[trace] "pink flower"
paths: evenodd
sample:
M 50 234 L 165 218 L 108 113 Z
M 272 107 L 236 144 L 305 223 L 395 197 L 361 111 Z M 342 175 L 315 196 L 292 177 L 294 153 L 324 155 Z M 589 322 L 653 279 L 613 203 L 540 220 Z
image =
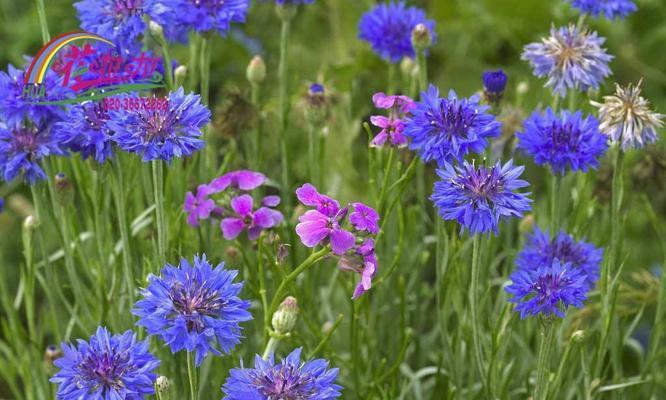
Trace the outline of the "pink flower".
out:
M 378 226 L 379 217 L 378 213 L 373 208 L 358 202 L 352 204 L 355 210 L 350 215 L 349 220 L 356 230 L 361 231 L 365 231 L 372 234 L 377 234 L 379 231 L 379 224 Z
M 246 229 L 249 240 L 254 240 L 258 238 L 262 230 L 276 226 L 284 220 L 283 216 L 279 211 L 266 207 L 262 207 L 255 211 L 253 208 L 253 198 L 249 195 L 245 194 L 232 199 L 230 205 L 235 214 L 234 216 L 222 219 L 220 226 L 225 239 L 232 240 L 239 236 Z
M 215 202 L 207 196 L 215 191 L 207 185 L 199 185 L 195 196 L 191 191 L 186 194 L 183 210 L 188 214 L 187 220 L 188 224 L 195 227 L 199 226 L 199 220 L 207 219 L 215 208 Z
M 375 244 L 374 240 L 369 238 L 364 241 L 361 245 L 354 249 L 354 253 L 341 257 L 338 267 L 343 270 L 355 272 L 361 275 L 361 279 L 357 285 L 353 294 L 352 299 L 356 299 L 367 291 L 371 289 L 372 285 L 372 279 L 376 273 L 378 264 L 375 252 Z
M 210 185 L 214 192 L 220 192 L 225 190 L 230 187 L 234 187 L 244 191 L 250 191 L 262 185 L 265 181 L 265 176 L 258 172 L 247 170 L 240 170 L 236 171 L 230 172 L 213 180 Z
M 314 186 L 308 183 L 307 183 L 296 189 L 296 194 L 299 201 L 304 205 L 314 207 L 321 213 L 329 217 L 332 217 L 339 213 L 340 207 L 339 202 L 327 196 L 320 194 Z
M 403 147 L 407 145 L 407 140 L 403 133 L 404 129 L 404 119 L 416 106 L 413 100 L 406 96 L 387 95 L 380 92 L 373 95 L 373 102 L 377 108 L 390 110 L 388 117 L 384 116 L 371 116 L 371 123 L 382 129 L 372 141 L 371 146 L 376 147 L 380 147 L 384 145 L 388 142 L 392 147 Z
M 398 113 L 403 114 L 407 114 L 411 112 L 416 106 L 413 100 L 407 96 L 397 95 L 387 95 L 384 93 L 380 92 L 373 95 L 373 102 L 376 107 L 382 109 L 395 109 Z
M 299 218 L 300 223 L 296 227 L 296 231 L 304 245 L 311 248 L 321 244 L 329 243 L 334 254 L 341 255 L 353 247 L 355 243 L 355 238 L 353 234 L 340 228 L 340 222 L 346 215 L 348 209 L 342 209 L 335 215 L 330 217 L 317 210 L 309 210 Z

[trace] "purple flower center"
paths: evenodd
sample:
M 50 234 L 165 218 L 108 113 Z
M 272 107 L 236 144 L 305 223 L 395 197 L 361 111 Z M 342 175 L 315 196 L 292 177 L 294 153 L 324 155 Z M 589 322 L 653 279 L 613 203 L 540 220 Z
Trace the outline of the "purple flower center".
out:
M 563 152 L 577 152 L 579 145 L 579 139 L 582 135 L 580 131 L 577 127 L 570 123 L 561 124 L 559 121 L 554 121 L 549 131 L 550 131 L 552 140 L 552 151 L 554 155 Z
M 14 133 L 14 140 L 12 143 L 12 150 L 17 153 L 23 152 L 28 154 L 28 158 L 32 160 L 39 145 L 39 141 L 37 135 L 37 130 L 23 127 L 19 127 Z
M 539 299 L 540 304 L 551 301 L 553 294 L 559 292 L 562 288 L 572 283 L 571 279 L 564 276 L 564 270 L 559 274 L 554 274 L 550 273 L 540 276 L 532 286 L 532 288 L 536 293 Z
M 494 173 L 492 173 L 486 168 L 482 167 L 477 171 L 468 171 L 467 176 L 459 176 L 455 183 L 465 190 L 466 196 L 472 200 L 491 200 L 499 193 L 503 191 L 503 180 Z
M 438 129 L 435 135 L 444 134 L 448 137 L 465 137 L 469 129 L 473 124 L 477 114 L 466 109 L 457 101 L 451 101 L 444 99 L 440 101 L 440 111 L 439 115 L 434 115 L 428 111 L 427 117 L 430 121 L 430 125 Z
M 220 309 L 224 307 L 225 303 L 216 292 L 204 287 L 191 285 L 187 288 L 177 282 L 172 288 L 169 296 L 177 313 L 185 317 L 188 331 L 197 331 L 199 334 L 205 325 L 203 319 L 204 316 L 215 316 Z
M 106 121 L 109 119 L 108 113 L 103 110 L 101 106 L 93 105 L 88 106 L 83 106 L 83 115 L 86 122 L 87 122 L 91 129 L 98 131 L 104 129 Z
M 141 121 L 141 127 L 145 134 L 145 135 L 148 140 L 157 140 L 163 142 L 171 136 L 174 132 L 174 127 L 180 119 L 180 112 L 170 109 L 167 111 L 157 111 L 142 113 L 138 114 Z
M 255 376 L 253 382 L 258 388 L 260 393 L 268 399 L 293 400 L 305 400 L 310 399 L 314 392 L 313 390 L 309 389 L 311 378 L 309 374 L 302 373 L 298 368 L 290 365 L 280 365 L 262 375 Z
M 198 7 L 202 7 L 202 6 L 215 11 L 224 6 L 226 0 L 191 0 L 191 1 L 194 5 Z
M 142 11 L 143 0 L 114 0 L 112 8 L 113 14 L 116 19 L 121 20 L 127 19 L 129 17 L 137 15 Z
M 80 364 L 79 369 L 82 378 L 90 381 L 97 382 L 97 386 L 93 389 L 96 390 L 100 387 L 106 389 L 114 388 L 117 389 L 123 388 L 122 377 L 128 364 L 129 358 L 127 353 L 115 353 L 111 354 L 107 351 L 101 354 L 86 354 Z

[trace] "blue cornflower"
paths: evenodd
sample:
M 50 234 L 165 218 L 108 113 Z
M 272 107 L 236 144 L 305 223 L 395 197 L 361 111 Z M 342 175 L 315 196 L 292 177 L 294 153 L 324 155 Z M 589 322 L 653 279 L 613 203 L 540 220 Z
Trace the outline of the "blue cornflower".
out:
M 143 298 L 136 303 L 133 313 L 140 318 L 137 324 L 146 328 L 148 334 L 158 336 L 168 345 L 173 353 L 183 350 L 196 353 L 196 366 L 200 365 L 209 352 L 216 355 L 228 353 L 240 342 L 241 336 L 240 322 L 251 320 L 251 314 L 247 311 L 250 303 L 237 297 L 242 288 L 243 283 L 232 283 L 239 272 L 225 269 L 222 263 L 213 268 L 204 255 L 194 257 L 193 264 L 183 258 L 178 267 L 167 264 L 161 271 L 160 277 L 151 274 L 148 278 L 149 284 L 142 292 Z
M 582 112 L 561 111 L 558 116 L 549 107 L 544 113 L 534 112 L 524 123 L 524 132 L 516 135 L 519 140 L 517 147 L 533 157 L 536 164 L 541 165 L 548 164 L 554 173 L 564 174 L 568 168 L 573 171 L 586 171 L 590 168 L 596 169 L 600 158 L 607 149 L 607 137 L 600 132 L 598 120 L 591 115 L 583 118 Z
M 506 292 L 514 296 L 508 301 L 517 303 L 516 311 L 520 312 L 521 320 L 527 316 L 535 316 L 540 314 L 547 317 L 554 315 L 564 318 L 564 312 L 570 306 L 581 308 L 587 297 L 588 287 L 582 270 L 572 267 L 570 263 L 561 263 L 557 258 L 550 264 L 542 264 L 531 269 L 517 269 L 509 278 L 512 284 L 504 288 Z
M 449 91 L 449 98 L 440 98 L 438 89 L 431 84 L 426 92 L 421 93 L 421 100 L 411 112 L 411 118 L 406 119 L 404 135 L 411 139 L 410 149 L 416 150 L 425 163 L 435 159 L 440 167 L 453 160 L 462 161 L 465 155 L 471 152 L 482 153 L 487 144 L 487 138 L 499 136 L 501 125 L 492 114 L 486 112 L 490 107 L 479 104 L 479 96 L 459 99 L 454 91 Z
M 328 361 L 321 359 L 300 363 L 301 348 L 295 350 L 284 359 L 277 366 L 271 353 L 269 360 L 263 360 L 260 356 L 256 355 L 254 369 L 242 368 L 232 369 L 222 389 L 225 394 L 224 400 L 248 400 L 289 399 L 328 400 L 340 397 L 342 388 L 335 383 L 338 373 L 338 368 L 328 369 Z
M 598 89 L 603 79 L 612 73 L 607 64 L 613 59 L 612 55 L 607 54 L 605 49 L 601 47 L 605 41 L 605 38 L 598 36 L 596 32 L 582 31 L 573 25 L 557 29 L 553 26 L 550 32 L 552 36 L 542 39 L 542 43 L 532 43 L 525 46 L 521 58 L 529 62 L 533 69 L 536 76 L 549 78 L 544 86 L 552 88 L 553 92 L 564 98 L 568 89 L 576 89 L 582 91 L 586 91 L 590 88 Z
M 438 209 L 439 215 L 445 220 L 456 220 L 461 226 L 461 233 L 468 229 L 471 234 L 494 232 L 498 234 L 498 225 L 501 219 L 513 216 L 520 217 L 531 208 L 528 193 L 520 193 L 516 190 L 530 185 L 525 181 L 518 179 L 524 170 L 524 166 L 514 167 L 512 160 L 503 165 L 498 161 L 493 167 L 482 166 L 478 168 L 464 160 L 461 166 L 454 166 L 447 164 L 436 172 L 442 179 L 434 183 L 434 189 L 431 200 Z
M 143 109 L 130 113 L 119 111 L 112 112 L 107 124 L 109 128 L 115 132 L 114 139 L 120 148 L 129 152 L 141 154 L 144 161 L 160 159 L 169 162 L 175 157 L 189 156 L 204 147 L 204 141 L 200 138 L 202 134 L 201 128 L 210 121 L 211 114 L 207 107 L 200 103 L 200 96 L 192 93 L 185 95 L 182 87 L 175 92 L 170 92 L 168 98 L 168 108 L 151 110 Z
M 621 18 L 622 19 L 633 12 L 637 11 L 637 6 L 633 1 L 627 0 L 568 0 L 572 5 L 574 7 L 578 9 L 582 12 L 597 17 L 602 13 L 609 19 Z
M 81 28 L 89 32 L 94 33 L 113 41 L 117 43 L 123 47 L 132 46 L 138 42 L 139 37 L 145 33 L 147 27 L 143 18 L 144 10 L 144 0 L 82 0 L 74 3 L 80 22 Z
M 415 58 L 415 53 L 411 39 L 413 29 L 419 24 L 424 24 L 428 29 L 433 40 L 436 38 L 434 21 L 427 19 L 424 11 L 415 7 L 406 7 L 404 1 L 396 2 L 392 1 L 387 4 L 379 4 L 373 9 L 362 16 L 359 27 L 359 38 L 369 43 L 374 51 L 383 59 L 392 63 L 400 62 L 405 57 Z
M 66 120 L 54 124 L 54 131 L 60 143 L 73 151 L 80 153 L 84 159 L 91 157 L 101 164 L 113 156 L 113 131 L 106 125 L 109 118 L 109 114 L 100 104 L 91 102 L 74 105 L 69 109 Z
M 580 270 L 585 280 L 585 282 L 590 289 L 594 287 L 599 277 L 600 267 L 603 257 L 603 250 L 594 246 L 593 244 L 583 241 L 575 241 L 573 237 L 561 231 L 557 236 L 550 238 L 547 232 L 544 232 L 537 228 L 532 234 L 528 235 L 526 244 L 517 256 L 516 261 L 516 265 L 519 269 L 526 270 L 532 270 L 541 265 L 551 265 L 553 260 L 557 259 L 562 263 L 570 263 L 572 268 Z
M 490 94 L 495 96 L 500 95 L 504 92 L 507 84 L 508 78 L 506 74 L 501 68 L 497 70 L 483 72 L 482 79 L 485 91 Z
M 192 30 L 198 33 L 215 32 L 225 36 L 229 31 L 232 23 L 245 23 L 250 0 L 201 0 L 197 1 L 187 0 L 144 0 L 148 15 L 163 27 L 165 37 L 171 41 L 187 42 L 187 33 Z
M 60 84 L 60 79 L 55 73 L 50 70 L 47 73 L 43 84 L 44 95 L 34 99 L 28 93 L 24 93 L 24 71 L 20 70 L 9 64 L 7 73 L 0 71 L 0 119 L 4 120 L 8 125 L 19 125 L 26 119 L 36 123 L 50 122 L 59 120 L 64 118 L 65 113 L 61 107 L 56 105 L 48 105 L 34 104 L 34 101 L 51 101 L 62 100 L 71 96 L 71 91 Z
M 65 153 L 60 147 L 56 136 L 51 133 L 51 128 L 47 124 L 6 126 L 0 125 L 0 167 L 1 179 L 8 182 L 22 174 L 25 181 L 32 184 L 47 177 L 39 163 L 42 159 L 50 155 L 64 155 Z
M 146 396 L 154 393 L 153 383 L 157 375 L 151 372 L 158 367 L 160 361 L 149 352 L 149 341 L 138 341 L 135 334 L 129 330 L 123 334 L 110 335 L 106 328 L 98 327 L 96 333 L 90 338 L 89 342 L 78 340 L 77 346 L 62 343 L 63 356 L 54 361 L 54 365 L 61 369 L 49 381 L 60 384 L 56 396 L 60 400 L 78 400 L 85 399 L 108 400 L 141 400 Z

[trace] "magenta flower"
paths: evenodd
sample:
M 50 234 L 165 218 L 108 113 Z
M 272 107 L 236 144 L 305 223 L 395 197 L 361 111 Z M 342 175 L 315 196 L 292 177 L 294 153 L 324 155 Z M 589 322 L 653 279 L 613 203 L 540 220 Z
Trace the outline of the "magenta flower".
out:
M 247 170 L 239 170 L 237 171 L 230 172 L 213 180 L 210 184 L 214 191 L 215 192 L 220 192 L 225 190 L 230 187 L 237 188 L 244 191 L 250 191 L 262 185 L 266 179 L 264 175 L 258 172 Z
M 321 244 L 330 243 L 333 254 L 342 255 L 353 247 L 355 243 L 355 238 L 353 234 L 341 228 L 340 223 L 347 214 L 347 209 L 345 208 L 338 211 L 334 216 L 330 217 L 317 210 L 309 210 L 299 218 L 300 223 L 296 227 L 296 231 L 304 245 L 311 248 Z
M 183 210 L 188 214 L 187 223 L 194 227 L 199 227 L 199 220 L 207 219 L 215 208 L 215 202 L 208 197 L 214 191 L 207 185 L 199 185 L 195 196 L 191 191 L 186 194 Z
M 308 183 L 307 183 L 296 190 L 296 194 L 299 201 L 306 206 L 316 207 L 317 211 L 329 217 L 337 215 L 340 210 L 339 202 L 325 195 L 320 194 L 314 186 Z
M 388 141 L 392 147 L 403 147 L 407 145 L 407 138 L 403 135 L 404 127 L 403 118 L 413 110 L 415 106 L 414 100 L 406 96 L 387 95 L 380 92 L 373 95 L 373 103 L 377 108 L 391 110 L 388 117 L 384 116 L 371 116 L 371 124 L 382 129 L 373 139 L 371 143 L 371 147 L 381 147 Z
M 364 241 L 363 244 L 355 249 L 355 255 L 358 262 L 344 263 L 345 258 L 343 256 L 340 265 L 342 269 L 349 269 L 361 275 L 361 279 L 355 288 L 352 299 L 356 299 L 366 292 L 370 290 L 372 286 L 372 280 L 377 270 L 378 263 L 375 252 L 375 243 L 373 239 L 369 238 Z
M 354 210 L 349 217 L 350 222 L 357 231 L 364 231 L 373 234 L 377 234 L 379 230 L 378 220 L 379 222 L 379 216 L 374 209 L 362 203 L 353 203 Z
M 232 199 L 230 204 L 231 208 L 236 214 L 232 217 L 222 219 L 220 226 L 222 230 L 223 236 L 226 240 L 232 240 L 239 236 L 246 229 L 249 240 L 254 240 L 258 238 L 262 230 L 271 228 L 277 225 L 283 221 L 283 216 L 279 211 L 266 207 L 262 207 L 254 212 L 253 198 L 249 195 L 245 194 Z

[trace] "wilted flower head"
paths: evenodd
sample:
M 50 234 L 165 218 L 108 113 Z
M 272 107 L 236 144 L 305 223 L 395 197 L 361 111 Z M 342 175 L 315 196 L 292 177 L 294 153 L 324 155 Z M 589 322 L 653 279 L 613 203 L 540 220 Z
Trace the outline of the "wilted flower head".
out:
M 388 142 L 391 146 L 398 147 L 403 147 L 407 145 L 407 139 L 404 135 L 404 121 L 407 116 L 415 107 L 414 101 L 410 97 L 399 95 L 388 95 L 380 92 L 373 95 L 373 103 L 377 108 L 390 110 L 388 116 L 371 116 L 371 123 L 375 126 L 381 128 L 381 131 L 372 139 L 371 146 L 377 147 L 385 145 Z
M 101 105 L 90 102 L 72 105 L 69 109 L 66 117 L 62 122 L 57 122 L 54 126 L 54 132 L 62 144 L 71 150 L 80 153 L 84 159 L 91 157 L 101 164 L 113 156 L 113 132 L 108 126 L 109 114 Z
M 557 236 L 550 238 L 548 233 L 536 228 L 533 233 L 527 236 L 527 241 L 524 247 L 517 256 L 516 261 L 516 265 L 519 269 L 528 270 L 534 270 L 543 265 L 551 265 L 553 260 L 557 259 L 562 263 L 569 263 L 573 269 L 579 269 L 583 276 L 586 283 L 590 289 L 594 287 L 599 277 L 600 266 L 603 256 L 603 250 L 594 246 L 593 244 L 583 241 L 575 241 L 573 237 L 561 231 Z
M 605 96 L 603 103 L 591 102 L 594 106 L 599 108 L 599 115 L 601 122 L 599 129 L 608 136 L 613 143 L 620 143 L 624 150 L 631 148 L 641 148 L 646 144 L 657 140 L 656 128 L 662 128 L 664 115 L 651 111 L 649 101 L 641 96 L 641 81 L 635 86 L 629 84 L 626 88 L 616 84 L 616 91 L 614 95 Z
M 207 107 L 201 104 L 199 95 L 191 94 L 185 95 L 182 87 L 175 92 L 168 93 L 168 108 L 151 110 L 141 109 L 131 113 L 116 111 L 112 112 L 108 124 L 109 128 L 116 132 L 114 139 L 123 150 L 142 155 L 144 162 L 159 159 L 170 162 L 175 158 L 188 157 L 205 146 L 201 138 L 202 133 L 200 129 L 210 121 L 211 114 Z
M 447 163 L 444 168 L 436 171 L 442 180 L 435 182 L 433 195 L 430 197 L 443 220 L 456 220 L 461 226 L 461 231 L 469 230 L 471 234 L 498 232 L 498 226 L 501 219 L 511 217 L 522 217 L 523 213 L 529 210 L 531 200 L 527 197 L 527 193 L 520 193 L 516 190 L 528 186 L 526 181 L 518 179 L 525 167 L 514 167 L 511 160 L 503 165 L 498 161 L 493 167 L 481 166 L 477 168 L 465 161 L 459 166 L 455 167 Z
M 597 17 L 601 14 L 604 14 L 606 18 L 611 19 L 618 18 L 623 18 L 637 10 L 637 7 L 633 1 L 627 0 L 568 0 L 572 5 L 574 7 L 578 9 L 582 12 Z
M 183 258 L 177 268 L 169 264 L 165 265 L 159 276 L 148 275 L 149 284 L 142 292 L 143 299 L 136 302 L 133 314 L 140 318 L 137 324 L 146 328 L 148 334 L 160 337 L 170 348 L 173 353 L 183 350 L 196 353 L 196 363 L 198 367 L 209 353 L 217 355 L 228 353 L 240 342 L 241 334 L 240 322 L 251 320 L 251 315 L 247 310 L 250 304 L 238 297 L 243 283 L 233 283 L 238 271 L 226 270 L 222 262 L 213 268 L 204 255 L 194 257 L 193 264 Z
M 604 78 L 611 74 L 608 64 L 613 58 L 602 46 L 605 40 L 594 32 L 579 29 L 572 24 L 558 29 L 553 26 L 551 30 L 551 36 L 543 39 L 541 43 L 533 43 L 526 45 L 521 58 L 529 62 L 533 69 L 536 76 L 549 78 L 544 86 L 551 87 L 554 93 L 564 97 L 568 89 L 575 89 L 586 92 L 589 88 L 597 89 Z
M 338 369 L 328 369 L 328 362 L 322 359 L 318 359 L 301 363 L 301 348 L 295 350 L 279 363 L 275 364 L 272 353 L 267 361 L 258 356 L 255 357 L 255 364 L 253 369 L 243 367 L 232 369 L 222 389 L 225 395 L 224 400 L 297 399 L 320 400 L 336 399 L 340 397 L 342 388 L 335 383 L 338 373 Z
M 115 42 L 130 45 L 136 43 L 140 36 L 144 34 L 147 26 L 143 19 L 144 5 L 144 0 L 82 0 L 74 4 L 81 24 L 81 28 L 89 32 L 97 34 Z
M 454 160 L 461 161 L 470 152 L 481 153 L 487 145 L 487 138 L 499 136 L 501 125 L 492 114 L 488 113 L 489 106 L 480 105 L 478 96 L 459 99 L 454 91 L 450 91 L 448 98 L 440 98 L 438 89 L 431 84 L 428 90 L 421 94 L 421 100 L 412 111 L 412 117 L 406 120 L 404 135 L 411 139 L 410 149 L 416 150 L 424 162 L 436 161 L 440 167 Z
M 519 269 L 510 276 L 511 285 L 505 288 L 506 292 L 514 296 L 508 301 L 517 303 L 516 311 L 520 313 L 521 319 L 530 316 L 542 315 L 548 317 L 555 315 L 564 318 L 564 312 L 570 306 L 581 308 L 587 297 L 588 288 L 582 270 L 572 267 L 570 263 L 562 263 L 556 259 L 550 264 L 542 264 L 529 270 Z
M 46 175 L 40 164 L 42 159 L 50 155 L 64 155 L 65 153 L 59 146 L 58 140 L 51 132 L 51 128 L 45 124 L 33 126 L 19 125 L 6 127 L 0 123 L 0 167 L 1 179 L 8 182 L 22 174 L 25 181 L 32 184 L 39 180 L 45 179 Z
M 387 4 L 379 4 L 372 10 L 362 16 L 359 27 L 359 38 L 369 43 L 374 51 L 383 59 L 392 63 L 398 63 L 405 57 L 415 58 L 415 53 L 411 38 L 413 29 L 419 24 L 425 24 L 434 41 L 435 22 L 427 19 L 424 11 L 415 7 L 406 7 L 404 1 L 392 1 Z
M 229 32 L 232 23 L 245 23 L 250 0 L 227 0 L 223 1 L 215 0 L 144 0 L 148 15 L 163 27 L 166 38 L 172 41 L 187 42 L 188 31 L 194 31 L 200 34 L 205 33 L 217 33 L 224 36 Z
M 48 123 L 58 121 L 64 118 L 65 113 L 59 105 L 53 105 L 35 104 L 31 98 L 30 87 L 25 86 L 24 72 L 9 64 L 7 73 L 0 71 L 0 117 L 6 124 L 15 126 L 24 123 L 24 120 L 28 120 L 35 124 L 40 123 Z M 43 101 L 54 101 L 66 99 L 72 95 L 71 91 L 60 84 L 60 78 L 49 68 L 42 84 L 44 93 L 38 100 Z
M 524 123 L 524 132 L 516 134 L 519 140 L 518 147 L 534 158 L 535 163 L 539 165 L 549 164 L 554 173 L 564 174 L 568 168 L 572 171 L 586 171 L 590 168 L 596 169 L 600 158 L 607 149 L 606 138 L 599 130 L 599 122 L 591 115 L 584 118 L 582 112 L 561 111 L 558 116 L 549 107 L 544 113 L 534 112 Z
M 89 341 L 78 340 L 77 346 L 62 343 L 63 356 L 54 361 L 54 365 L 60 369 L 49 381 L 59 384 L 56 396 L 58 400 L 72 400 L 89 399 L 110 400 L 127 399 L 137 400 L 154 393 L 153 382 L 157 375 L 151 372 L 159 366 L 159 360 L 150 353 L 148 341 L 137 341 L 136 336 L 132 331 L 128 331 L 121 335 L 111 335 L 106 328 L 99 327 Z

